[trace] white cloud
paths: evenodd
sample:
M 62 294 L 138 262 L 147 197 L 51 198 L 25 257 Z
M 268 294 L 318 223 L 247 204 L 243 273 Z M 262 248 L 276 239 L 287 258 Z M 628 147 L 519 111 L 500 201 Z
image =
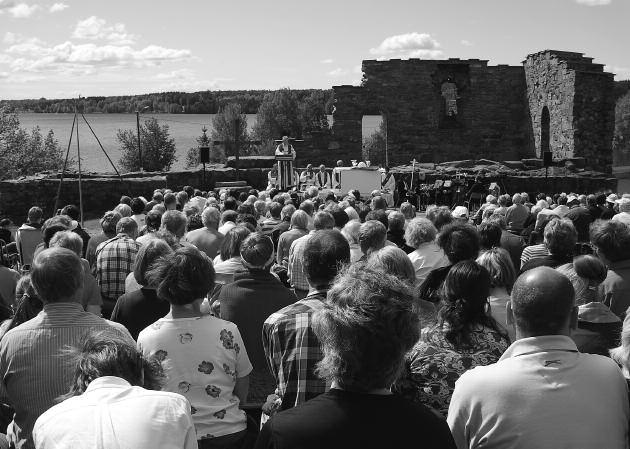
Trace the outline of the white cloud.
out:
M 335 61 L 332 59 L 324 59 L 319 62 L 322 64 L 331 64 Z
M 3 38 L 3 43 L 11 45 L 25 43 L 40 45 L 45 45 L 45 42 L 36 37 L 26 38 L 22 35 L 18 33 L 6 32 Z
M 62 11 L 69 7 L 69 5 L 65 3 L 61 2 L 57 3 L 54 3 L 54 4 L 50 6 L 49 11 L 51 13 L 61 12 Z
M 588 6 L 602 6 L 610 4 L 612 0 L 576 0 L 577 3 L 580 4 Z
M 346 70 L 341 68 L 337 68 L 333 70 L 328 72 L 327 74 L 332 77 L 339 77 L 344 76 L 348 74 L 348 70 Z
M 628 67 L 623 67 L 607 65 L 604 67 L 604 71 L 612 73 L 616 74 L 615 75 L 615 79 L 619 81 L 620 80 L 630 80 L 630 68 Z
M 443 53 L 440 49 L 440 44 L 430 34 L 413 32 L 404 34 L 387 37 L 378 47 L 372 48 L 368 51 L 380 59 L 403 58 L 412 58 L 435 59 L 442 57 Z
M 94 40 L 106 40 L 118 44 L 132 44 L 136 40 L 136 36 L 127 32 L 124 24 L 120 23 L 116 23 L 112 25 L 108 25 L 105 19 L 99 18 L 95 16 L 91 16 L 83 20 L 78 21 L 74 31 L 72 37 L 79 39 Z
M 197 76 L 194 71 L 190 69 L 179 69 L 168 72 L 162 73 L 155 75 L 155 79 L 162 80 L 171 80 L 175 79 L 182 80 L 182 79 L 189 80 L 193 79 Z
M 356 74 L 361 74 L 363 73 L 362 69 L 362 65 L 360 64 L 353 67 L 352 72 Z
M 8 10 L 8 9 L 13 7 L 16 4 L 12 1 L 6 0 L 0 0 L 0 14 L 2 14 L 4 10 Z
M 29 5 L 25 3 L 20 3 L 8 8 L 8 12 L 15 18 L 26 18 L 30 17 L 33 13 L 39 9 L 39 5 Z
M 474 45 L 472 42 L 465 39 L 461 40 L 460 43 L 464 46 L 470 47 Z

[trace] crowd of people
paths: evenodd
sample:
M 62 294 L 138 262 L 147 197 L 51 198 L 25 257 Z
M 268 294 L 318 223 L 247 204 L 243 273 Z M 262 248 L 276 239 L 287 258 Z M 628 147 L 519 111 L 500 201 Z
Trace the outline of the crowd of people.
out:
M 41 236 L 31 254 L 20 254 L 18 270 L 0 266 L 0 426 L 0 447 L 31 448 L 402 448 L 627 448 L 629 440 L 630 307 L 630 195 L 537 194 L 489 195 L 478 210 L 432 205 L 421 215 L 407 201 L 394 210 L 378 192 L 364 199 L 354 190 L 341 198 L 312 186 L 303 193 L 266 190 L 202 192 L 187 185 L 181 191 L 155 190 L 150 199 L 124 197 L 100 218 L 101 232 L 92 236 L 80 226 L 77 206 L 69 205 L 47 220 L 39 207 L 30 208 L 26 222 L 13 234 L 3 234 L 5 252 L 21 248 L 22 231 Z

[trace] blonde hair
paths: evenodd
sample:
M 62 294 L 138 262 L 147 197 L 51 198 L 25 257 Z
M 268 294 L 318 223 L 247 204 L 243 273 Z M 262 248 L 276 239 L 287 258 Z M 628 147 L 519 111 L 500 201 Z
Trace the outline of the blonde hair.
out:
M 516 271 L 510 256 L 508 252 L 502 248 L 494 247 L 480 254 L 476 261 L 480 265 L 483 267 L 489 272 L 491 280 L 491 287 L 505 287 L 508 292 L 510 293 L 516 278 Z

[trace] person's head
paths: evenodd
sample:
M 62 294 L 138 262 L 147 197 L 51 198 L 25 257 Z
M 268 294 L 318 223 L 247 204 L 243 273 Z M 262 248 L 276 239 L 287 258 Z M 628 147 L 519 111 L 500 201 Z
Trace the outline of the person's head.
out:
M 307 199 L 308 200 L 305 200 L 300 204 L 299 209 L 305 212 L 310 216 L 312 216 L 314 211 L 314 205 L 312 201 Z
M 109 235 L 107 236 L 115 235 L 116 231 L 116 227 L 118 222 L 122 217 L 118 212 L 114 211 L 107 211 L 100 220 L 100 224 L 104 234 Z
M 268 270 L 273 262 L 274 250 L 274 244 L 270 237 L 259 232 L 255 232 L 248 235 L 241 244 L 240 251 L 241 258 L 245 267 L 249 269 L 257 269 Z
M 411 261 L 405 252 L 400 248 L 393 246 L 387 246 L 371 254 L 366 264 L 367 267 L 377 271 L 381 270 L 398 277 L 403 280 L 412 284 L 416 281 L 415 270 Z
M 177 200 L 176 195 L 171 192 L 170 192 L 164 195 L 164 205 L 167 211 L 168 210 L 175 210 L 177 206 Z
M 13 316 L 9 325 L 5 332 L 12 329 L 33 318 L 42 310 L 43 304 L 32 284 L 30 273 L 27 275 L 23 275 L 18 281 L 16 287 L 14 302 L 15 306 Z
M 137 223 L 133 218 L 129 217 L 122 217 L 118 222 L 116 226 L 116 234 L 126 234 L 129 238 L 134 239 L 137 237 L 138 231 L 138 227 Z
M 507 221 L 504 215 L 496 214 L 492 215 L 486 219 L 484 221 L 495 224 L 503 231 L 507 229 Z
M 554 269 L 547 267 L 537 267 L 522 274 L 515 282 L 508 305 L 508 322 L 515 325 L 517 339 L 528 337 L 548 335 L 569 335 L 570 331 L 577 326 L 577 308 L 575 304 L 575 291 L 568 278 Z
M 146 277 L 149 284 L 156 286 L 157 295 L 160 299 L 168 301 L 172 306 L 182 306 L 201 301 L 214 286 L 215 273 L 211 262 L 208 257 L 193 246 L 182 246 L 173 252 L 161 257 L 149 271 Z
M 145 208 L 145 204 L 142 200 L 142 199 L 136 197 L 132 199 L 130 206 L 133 214 L 141 214 L 143 213 Z
M 182 212 L 175 210 L 168 210 L 161 216 L 161 230 L 169 232 L 173 235 L 178 239 L 182 238 L 185 233 L 187 221 L 186 215 Z
M 71 230 L 76 227 L 77 223 L 65 215 L 57 215 L 47 220 L 46 220 L 42 227 L 42 231 L 44 244 L 47 249 L 49 247 L 49 243 L 52 238 L 56 233 L 60 231 Z
M 164 195 L 159 191 L 155 191 L 152 196 L 152 201 L 156 203 L 162 203 L 164 200 Z
M 235 223 L 238 216 L 238 213 L 234 210 L 225 210 L 221 215 L 221 223 L 224 224 L 230 222 Z
M 32 264 L 30 273 L 32 284 L 39 298 L 45 303 L 72 302 L 77 302 L 82 292 L 84 279 L 83 266 L 80 257 L 75 253 L 69 249 L 58 247 L 46 249 L 39 253 L 35 258 Z
M 562 258 L 565 257 L 569 257 L 573 255 L 575 246 L 577 242 L 577 232 L 571 220 L 567 219 L 553 219 L 545 226 L 544 233 L 544 242 L 551 255 Z
M 400 212 L 404 215 L 405 219 L 409 220 L 415 218 L 416 213 L 414 207 L 411 203 L 407 202 L 403 202 L 400 206 Z
M 296 210 L 295 206 L 291 205 L 293 204 L 288 204 L 283 207 L 280 215 L 280 219 L 283 221 L 290 222 L 292 216 Z
M 289 136 L 285 135 L 283 135 L 282 138 L 282 143 L 285 144 L 289 144 Z
M 36 206 L 30 208 L 27 214 L 27 217 L 28 223 L 33 224 L 38 224 L 42 223 L 43 219 L 43 212 L 41 208 Z
M 479 238 L 477 231 L 472 225 L 460 223 L 453 223 L 443 228 L 438 237 L 437 242 L 439 246 L 443 249 L 451 264 L 466 260 L 475 260 L 478 255 L 480 247 Z
M 161 224 L 161 219 L 162 215 L 159 211 L 151 210 L 146 214 L 145 218 L 145 222 L 148 232 L 154 232 L 158 230 Z
M 307 171 L 312 172 L 313 170 L 313 165 L 309 163 L 308 165 L 307 163 L 306 169 Z
M 266 214 L 268 209 L 267 208 L 267 203 L 263 200 L 256 200 L 254 203 L 254 207 L 256 212 L 259 217 L 264 217 Z
M 482 252 L 476 260 L 478 264 L 487 270 L 490 276 L 492 288 L 504 288 L 508 293 L 511 292 L 516 276 L 516 270 L 509 254 L 505 249 L 497 247 L 492 248 Z
M 189 199 L 188 195 L 185 191 L 181 191 L 176 193 L 176 203 L 182 208 L 185 206 Z
M 481 249 L 487 250 L 495 247 L 499 247 L 502 233 L 502 230 L 499 224 L 492 220 L 488 220 L 481 223 L 478 228 L 480 244 Z
M 474 329 L 480 325 L 499 330 L 501 329 L 490 315 L 488 309 L 488 298 L 490 291 L 491 279 L 487 270 L 471 259 L 456 263 L 449 271 L 444 282 L 441 294 L 443 304 L 438 314 L 440 322 L 445 330 L 445 338 L 455 346 L 466 346 L 470 344 L 470 335 Z
M 319 231 L 312 235 L 308 240 L 305 246 L 303 257 L 303 264 L 305 275 L 310 286 L 315 289 L 327 289 L 344 264 L 350 263 L 350 250 L 348 242 L 338 231 L 329 229 Z
M 218 227 L 220 219 L 220 214 L 219 210 L 213 207 L 206 207 L 201 214 L 202 222 L 205 227 L 210 230 L 216 230 Z
M 598 204 L 597 197 L 597 196 L 593 194 L 589 194 L 588 196 L 587 194 L 586 202 L 587 206 L 594 207 Z
M 427 207 L 426 216 L 434 225 L 439 233 L 443 227 L 453 222 L 453 218 L 451 212 L 449 208 L 445 206 L 438 206 L 428 209 Z
M 338 168 L 339 167 L 342 167 L 343 165 L 343 161 L 341 160 L 337 160 L 336 164 Z
M 225 261 L 234 257 L 240 257 L 240 250 L 241 244 L 247 236 L 251 234 L 251 230 L 244 226 L 237 225 L 228 231 L 223 240 L 219 252 L 221 260 Z
M 335 225 L 334 217 L 328 212 L 324 211 L 318 211 L 314 216 L 313 223 L 315 231 L 316 230 L 333 229 Z
M 245 226 L 249 228 L 252 232 L 256 231 L 258 223 L 255 216 L 250 214 L 238 214 L 236 221 L 236 224 Z
M 317 369 L 319 375 L 346 390 L 361 393 L 376 389 L 389 388 L 397 378 L 404 364 L 405 355 L 418 340 L 420 327 L 413 294 L 409 285 L 394 275 L 355 264 L 350 266 L 340 274 L 330 291 L 324 307 L 316 312 L 313 319 L 314 331 L 322 345 L 324 356 Z
M 282 206 L 279 202 L 275 201 L 274 201 L 270 204 L 269 209 L 269 214 L 271 218 L 278 219 L 279 221 L 283 205 Z
M 172 253 L 173 251 L 169 245 L 164 241 L 160 239 L 151 239 L 148 242 L 141 246 L 136 256 L 133 273 L 135 279 L 138 284 L 144 287 L 155 287 L 150 284 L 147 274 L 151 268 L 159 259 Z
M 422 244 L 434 241 L 437 235 L 437 230 L 431 221 L 426 218 L 418 217 L 409 221 L 405 230 L 405 240 L 408 245 L 413 248 L 418 249 Z
M 55 247 L 59 247 L 68 249 L 72 251 L 80 257 L 81 257 L 83 249 L 83 241 L 81 237 L 76 233 L 71 231 L 65 230 L 67 231 L 59 231 L 54 234 L 50 241 L 48 246 L 51 248 Z
M 401 212 L 397 211 L 391 211 L 388 216 L 388 230 L 392 232 L 404 232 L 405 224 L 405 216 Z
M 118 212 L 123 218 L 126 217 L 131 217 L 132 213 L 132 210 L 130 206 L 122 203 L 117 205 L 114 209 L 114 211 Z
M 386 242 L 386 227 L 381 222 L 374 220 L 369 220 L 361 225 L 359 235 L 359 242 L 362 253 L 368 255 L 383 248 Z
M 74 205 L 66 205 L 61 211 L 61 215 L 65 215 L 69 217 L 73 220 L 78 221 L 80 220 L 80 211 L 78 207 Z
M 630 227 L 623 223 L 618 221 L 604 220 L 597 220 L 590 226 L 590 241 L 595 250 L 597 255 L 607 264 L 619 262 L 625 260 L 630 259 Z
M 512 203 L 515 204 L 522 204 L 523 200 L 521 194 L 519 193 L 515 193 L 512 197 Z
M 496 196 L 490 194 L 486 196 L 486 203 L 489 204 L 497 204 L 497 200 Z
M 361 224 L 361 222 L 357 220 L 350 220 L 344 227 L 341 231 L 341 233 L 346 239 L 350 244 L 359 244 L 359 239 Z
M 322 163 L 319 167 L 320 172 L 324 172 L 326 169 L 325 165 L 323 164 Z
M 557 204 L 560 205 L 567 205 L 568 199 L 568 198 L 565 194 L 558 196 L 557 200 Z
M 596 257 L 591 255 L 583 255 L 575 258 L 572 263 L 565 264 L 557 268 L 558 272 L 566 276 L 572 284 L 575 291 L 575 302 L 577 306 L 595 302 L 601 302 L 602 296 L 599 286 L 607 278 L 607 269 L 604 263 Z
M 354 207 L 350 206 L 349 206 L 344 209 L 344 210 L 350 221 L 352 220 L 356 220 L 360 221 L 360 219 L 359 215 L 357 211 Z
M 120 197 L 119 204 L 131 205 L 131 197 L 127 196 L 128 195 L 124 195 Z
M 469 211 L 467 207 L 463 206 L 456 206 L 451 213 L 453 219 L 462 222 L 468 222 L 469 218 Z
M 365 219 L 367 221 L 373 220 L 378 221 L 383 224 L 386 229 L 388 228 L 389 223 L 388 219 L 388 215 L 386 211 L 382 209 L 371 210 L 366 216 Z
M 298 229 L 303 231 L 307 231 L 308 225 L 308 215 L 302 210 L 296 210 L 291 216 L 290 221 L 290 225 L 292 229 Z
M 125 337 L 121 332 L 112 328 L 98 330 L 93 330 L 83 336 L 76 345 L 65 351 L 69 358 L 69 365 L 73 368 L 73 372 L 70 392 L 62 397 L 64 399 L 83 394 L 93 380 L 106 376 L 112 376 L 124 379 L 133 386 L 137 386 L 152 390 L 160 390 L 165 382 L 166 378 L 159 361 L 153 358 L 146 358 L 130 339 Z
M 381 210 L 385 211 L 387 208 L 387 201 L 381 196 L 376 196 L 372 198 L 371 205 L 372 210 L 376 211 L 377 210 Z
M 326 206 L 324 210 L 332 215 L 335 223 L 334 227 L 338 229 L 342 229 L 349 220 L 349 218 L 345 211 L 339 207 L 339 205 L 331 202 L 330 204 Z

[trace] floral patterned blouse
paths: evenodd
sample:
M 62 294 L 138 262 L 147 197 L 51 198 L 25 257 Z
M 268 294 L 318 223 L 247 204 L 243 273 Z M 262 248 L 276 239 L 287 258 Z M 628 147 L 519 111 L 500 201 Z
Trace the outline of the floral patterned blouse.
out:
M 446 417 L 448 412 L 450 400 L 457 380 L 464 372 L 477 366 L 488 365 L 497 362 L 509 345 L 509 339 L 493 329 L 482 326 L 474 330 L 470 336 L 471 347 L 457 348 L 445 338 L 445 331 L 438 325 L 422 329 L 420 340 L 408 354 L 405 372 L 395 387 L 397 392 L 416 402 L 419 402 L 434 409 Z

